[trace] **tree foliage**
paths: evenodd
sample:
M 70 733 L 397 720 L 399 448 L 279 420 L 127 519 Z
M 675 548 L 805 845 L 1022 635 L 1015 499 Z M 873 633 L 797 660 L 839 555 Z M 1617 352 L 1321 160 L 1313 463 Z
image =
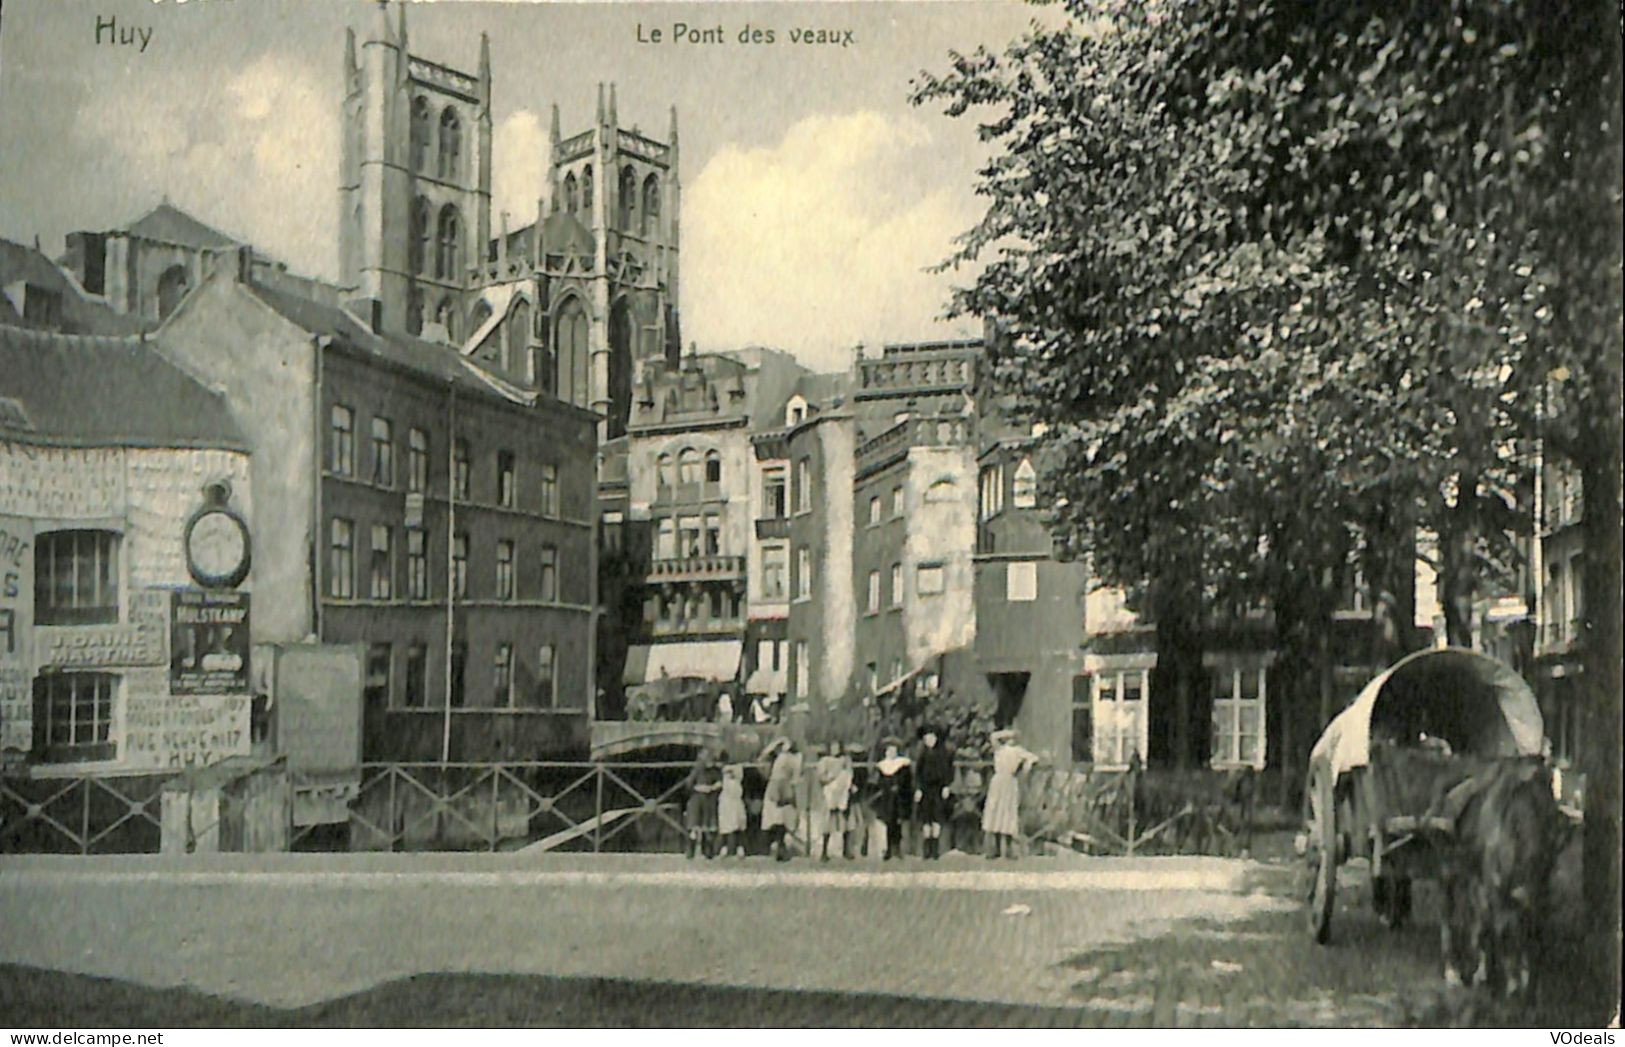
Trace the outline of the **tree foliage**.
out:
M 1502 580 L 1517 563 L 1512 535 L 1528 530 L 1529 452 L 1538 440 L 1587 471 L 1587 527 L 1604 514 L 1618 531 L 1621 331 L 1620 24 L 1616 6 L 1482 0 L 1316 3 L 1308 0 L 1065 0 L 1001 53 L 953 54 L 949 70 L 917 79 L 914 101 L 942 104 L 954 118 L 976 111 L 991 157 L 978 176 L 987 211 L 946 264 L 984 265 L 951 308 L 992 319 L 1000 333 L 992 380 L 1044 424 L 1057 524 L 1079 540 L 1105 584 L 1178 594 L 1149 608 L 1156 615 L 1197 597 L 1218 610 L 1272 602 L 1287 655 L 1306 659 L 1353 560 L 1388 552 L 1395 587 L 1411 566 L 1394 544 L 1418 528 L 1435 533 L 1452 640 L 1463 641 L 1464 609 L 1485 580 Z M 1617 561 L 1594 590 L 1617 608 Z

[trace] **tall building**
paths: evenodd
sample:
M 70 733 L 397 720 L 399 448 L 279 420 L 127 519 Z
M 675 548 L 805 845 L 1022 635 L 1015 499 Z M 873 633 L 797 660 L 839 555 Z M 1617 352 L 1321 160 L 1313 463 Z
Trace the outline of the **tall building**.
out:
M 538 213 L 535 221 L 510 231 L 506 214 L 493 221 L 491 195 L 493 79 L 487 41 L 482 35 L 477 72 L 469 72 L 411 53 L 404 4 L 394 25 L 383 4 L 362 40 L 347 32 L 340 219 L 341 291 L 351 305 L 386 329 L 451 344 L 516 383 L 541 390 L 602 415 L 601 442 L 622 436 L 631 417 L 633 389 L 651 361 L 675 364 L 680 345 L 678 306 L 680 177 L 675 109 L 665 141 L 620 125 L 614 86 L 600 88 L 594 123 L 584 131 L 562 137 L 557 106 L 552 107 L 547 157 L 537 175 Z

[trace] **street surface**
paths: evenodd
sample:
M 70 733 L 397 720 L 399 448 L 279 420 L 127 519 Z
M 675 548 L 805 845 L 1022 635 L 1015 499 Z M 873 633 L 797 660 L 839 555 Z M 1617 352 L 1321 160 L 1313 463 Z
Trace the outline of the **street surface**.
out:
M 1351 1027 L 1421 1024 L 1565 1024 L 1562 996 L 1511 1016 L 1444 993 L 1438 970 L 1436 908 L 1430 885 L 1421 884 L 1413 925 L 1396 934 L 1376 921 L 1362 871 L 1345 866 L 1331 946 L 1311 943 L 1293 889 L 1293 863 L 1209 858 L 1040 858 L 994 862 L 955 853 L 936 863 L 689 861 L 670 855 L 505 854 L 315 854 L 0 858 L 0 1023 L 127 1025 L 137 1016 L 190 1025 L 991 1025 L 1297 1025 Z
M 778 864 L 762 859 L 689 862 L 670 856 L 318 855 L 69 858 L 9 857 L 0 861 L 0 962 L 107 976 L 153 986 L 180 986 L 281 1007 L 306 1005 L 421 972 L 514 972 L 931 996 L 1048 1005 L 1073 1004 L 1072 977 L 1060 964 L 1080 950 L 1164 933 L 1184 919 L 1237 920 L 1285 903 L 1249 889 L 1247 863 L 1217 859 L 1030 860 L 1018 863 L 954 856 L 937 863 L 909 862 L 901 872 L 862 862 Z M 1006 908 L 1025 905 L 1031 912 L 1005 915 Z

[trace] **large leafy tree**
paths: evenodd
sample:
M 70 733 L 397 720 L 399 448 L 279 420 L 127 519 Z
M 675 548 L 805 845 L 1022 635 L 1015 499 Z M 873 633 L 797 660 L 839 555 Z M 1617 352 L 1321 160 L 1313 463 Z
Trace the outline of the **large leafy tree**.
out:
M 985 264 L 953 308 L 993 319 L 1001 332 L 992 377 L 1048 427 L 1045 438 L 1061 466 L 1048 479 L 1062 525 L 1088 549 L 1101 580 L 1149 594 L 1146 610 L 1175 637 L 1197 627 L 1208 610 L 1270 601 L 1300 699 L 1327 667 L 1321 639 L 1342 578 L 1356 557 L 1389 605 L 1390 655 L 1405 647 L 1412 534 L 1433 532 L 1450 639 L 1465 641 L 1472 598 L 1514 566 L 1513 533 L 1526 529 L 1531 449 L 1566 455 L 1583 474 L 1591 558 L 1586 606 L 1594 749 L 1588 765 L 1588 889 L 1618 911 L 1620 297 L 1619 28 L 1617 11 L 1600 3 L 1557 5 L 1491 0 L 1316 4 L 1301 0 L 1185 1 L 1069 0 L 1002 52 L 953 55 L 951 69 L 916 82 L 915 101 L 944 103 L 950 116 L 985 111 L 980 134 L 995 148 L 977 183 L 989 209 L 950 261 Z

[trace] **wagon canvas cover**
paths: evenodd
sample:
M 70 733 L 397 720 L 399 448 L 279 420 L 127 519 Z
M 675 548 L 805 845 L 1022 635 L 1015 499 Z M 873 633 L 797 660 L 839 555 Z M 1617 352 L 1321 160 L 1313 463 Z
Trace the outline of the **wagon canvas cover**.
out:
M 1329 766 L 1334 776 L 1369 764 L 1373 729 L 1413 744 L 1421 732 L 1446 739 L 1455 751 L 1487 756 L 1541 755 L 1544 742 L 1543 720 L 1532 691 L 1518 674 L 1500 661 L 1467 649 L 1445 648 L 1421 651 L 1402 659 L 1368 683 L 1351 705 L 1338 714 L 1326 728 L 1311 753 L 1310 766 Z

